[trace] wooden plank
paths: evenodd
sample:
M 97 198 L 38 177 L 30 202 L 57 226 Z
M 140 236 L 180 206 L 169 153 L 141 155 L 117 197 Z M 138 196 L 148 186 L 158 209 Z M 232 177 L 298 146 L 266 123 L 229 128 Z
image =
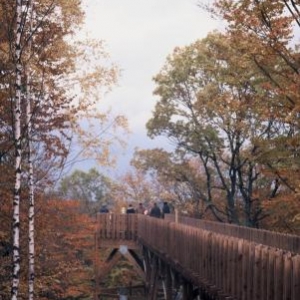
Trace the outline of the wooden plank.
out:
M 233 238 L 229 238 L 231 239 L 232 246 L 231 266 L 231 281 L 230 288 L 232 296 L 235 298 L 237 297 L 237 282 L 235 281 L 239 281 L 237 267 L 238 269 L 238 244 L 237 239 Z
M 105 219 L 106 235 L 107 239 L 111 239 L 111 225 L 110 227 L 111 223 L 110 225 L 111 221 L 111 218 L 114 218 L 114 215 L 110 214 L 106 214 L 104 215 Z
M 261 277 L 263 276 L 262 271 L 262 245 L 256 245 L 255 248 L 254 259 L 254 263 L 253 282 L 253 300 L 258 300 L 262 299 L 261 296 L 261 284 L 262 286 Z
M 218 252 L 219 244 L 216 235 L 214 235 L 212 239 L 212 267 L 211 265 L 212 271 L 212 278 L 211 283 L 216 285 L 217 287 L 218 285 L 218 275 L 219 275 L 217 271 L 218 269 L 218 262 L 219 264 L 218 258 L 219 260 Z
M 261 281 L 262 263 L 261 259 L 262 253 L 262 245 L 257 245 L 255 246 L 254 255 L 254 259 L 253 282 L 253 300 L 260 300 L 261 298 Z
M 249 250 L 249 246 L 247 241 L 243 240 L 243 244 L 242 253 L 243 254 L 242 261 L 242 272 L 241 283 L 242 287 L 241 300 L 247 300 L 247 291 L 248 287 L 247 284 L 248 266 Z
M 292 257 L 292 270 L 293 268 L 292 277 L 292 296 L 291 300 L 299 300 L 300 290 L 300 255 L 295 255 L 297 256 Z
M 151 260 L 151 271 L 150 288 L 150 292 L 149 290 L 150 298 L 148 299 L 152 300 L 156 300 L 157 299 L 157 295 L 158 277 L 158 271 L 157 258 L 155 257 L 154 256 Z
M 120 220 L 119 218 L 118 226 L 119 226 L 118 230 L 120 233 L 120 239 L 125 240 L 126 232 L 125 219 L 125 215 L 121 215 Z
M 278 250 L 274 253 L 276 254 L 275 258 L 274 273 L 274 300 L 282 300 L 283 294 L 283 252 L 282 250 Z
M 249 247 L 248 265 L 247 272 L 247 299 L 252 300 L 253 298 L 254 291 L 253 288 L 254 267 L 255 261 L 255 245 L 253 242 L 249 242 L 251 243 L 248 243 Z
M 291 261 L 292 254 L 289 252 L 283 256 L 283 299 L 281 300 L 289 300 L 291 299 L 292 275 L 292 259 Z
M 228 238 L 222 236 L 223 252 L 223 256 L 222 254 L 223 260 L 223 279 L 224 277 L 223 283 L 221 287 L 222 291 L 226 293 L 228 292 L 228 281 L 229 277 L 228 266 Z
M 172 282 L 171 271 L 169 265 L 166 265 L 165 268 L 165 278 L 166 290 L 166 294 L 165 296 L 166 300 L 172 300 Z
M 111 239 L 115 240 L 117 239 L 116 232 L 117 234 L 116 229 L 117 221 L 119 216 L 114 214 L 110 214 L 110 219 L 109 217 L 111 224 L 110 223 L 111 228 L 110 226 L 111 235 Z
M 260 299 L 263 300 L 267 299 L 268 281 L 268 273 L 267 275 L 268 269 L 268 264 L 269 248 L 265 246 L 262 246 L 261 257 L 261 274 L 259 279 L 261 288 L 260 289 Z
M 121 256 L 120 252 L 116 251 L 111 260 L 103 264 L 102 268 L 99 271 L 99 279 L 100 281 L 106 277 L 114 266 L 116 265 L 119 260 L 120 260 Z
M 230 296 L 234 296 L 235 292 L 235 286 L 237 278 L 236 273 L 236 266 L 237 248 L 237 244 L 236 239 L 231 237 L 230 239 L 229 237 L 229 246 L 230 244 L 229 253 L 229 261 L 230 273 L 229 290 L 229 294 Z
M 128 260 L 132 265 L 137 273 L 145 283 L 146 279 L 146 277 L 144 272 L 140 266 L 134 258 L 129 251 L 125 253 L 123 253 L 123 256 L 127 258 Z
M 243 289 L 243 284 L 242 280 L 243 276 L 242 277 L 243 271 L 243 255 L 244 257 L 243 249 L 243 245 L 244 241 L 242 240 L 238 240 L 238 264 L 237 275 L 239 279 L 239 283 L 237 285 L 237 299 L 242 299 Z
M 274 279 L 275 267 L 274 269 L 275 263 L 275 255 L 276 257 L 275 251 L 273 248 L 269 248 L 268 262 L 267 269 L 267 295 L 266 300 L 274 300 Z

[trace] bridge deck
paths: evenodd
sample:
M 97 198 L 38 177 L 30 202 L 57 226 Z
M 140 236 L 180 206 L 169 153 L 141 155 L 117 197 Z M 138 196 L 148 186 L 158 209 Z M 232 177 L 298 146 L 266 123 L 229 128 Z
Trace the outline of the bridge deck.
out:
M 142 215 L 100 215 L 98 219 L 99 225 L 98 235 L 102 243 L 138 243 L 149 249 L 163 261 L 179 272 L 196 287 L 207 290 L 210 295 L 216 299 L 271 300 L 298 300 L 300 293 L 300 254 L 267 245 L 260 243 L 254 242 L 255 230 L 251 233 L 251 241 L 235 235 L 231 236 L 228 227 L 226 235 L 193 226 L 153 218 Z M 291 244 L 295 244 L 295 250 L 299 246 L 300 238 L 291 236 Z M 272 235 L 281 241 L 279 234 L 269 233 L 267 240 L 272 240 Z M 259 236 L 259 229 L 256 235 Z M 285 245 L 290 245 L 286 241 Z

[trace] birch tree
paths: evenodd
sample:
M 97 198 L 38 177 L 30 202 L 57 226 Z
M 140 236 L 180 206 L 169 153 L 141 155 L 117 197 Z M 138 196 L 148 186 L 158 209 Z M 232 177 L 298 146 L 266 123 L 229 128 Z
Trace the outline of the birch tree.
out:
M 13 227 L 13 275 L 11 293 L 11 300 L 17 300 L 18 294 L 20 275 L 20 199 L 21 177 L 21 157 L 22 153 L 21 144 L 21 78 L 22 74 L 21 51 L 22 46 L 21 43 L 22 28 L 24 27 L 24 19 L 22 20 L 22 0 L 16 0 L 16 6 L 15 47 L 14 59 L 15 65 L 15 86 L 16 90 L 15 94 L 14 121 L 14 134 L 15 156 L 15 185 L 14 189 L 13 212 L 12 229 Z
M 100 120 L 104 127 L 106 122 L 111 120 L 104 113 L 91 115 L 95 110 L 99 99 L 97 95 L 104 86 L 109 86 L 115 82 L 117 72 L 115 66 L 111 67 L 107 62 L 102 65 L 100 61 L 90 60 L 93 64 L 80 71 L 75 61 L 92 56 L 97 52 L 101 56 L 105 57 L 101 43 L 91 45 L 87 53 L 82 53 L 83 45 L 88 46 L 82 42 L 81 46 L 72 41 L 71 36 L 80 25 L 83 18 L 81 7 L 81 1 L 74 0 L 62 1 L 35 1 L 17 1 L 13 4 L 6 1 L 0 1 L 1 13 L 0 43 L 1 71 L 0 77 L 1 85 L 0 93 L 1 99 L 0 119 L 1 125 L 1 164 L 7 163 L 7 169 L 14 169 L 14 180 L 6 178 L 5 184 L 13 185 L 14 190 L 13 199 L 13 277 L 11 287 L 11 299 L 17 299 L 20 283 L 20 206 L 21 189 L 26 185 L 21 181 L 27 174 L 29 182 L 28 190 L 24 188 L 24 196 L 28 191 L 29 199 L 29 228 L 30 235 L 29 244 L 29 297 L 33 299 L 34 259 L 34 197 L 33 180 L 48 183 L 53 170 L 62 167 L 69 152 L 69 147 L 73 135 L 84 135 L 79 122 L 85 118 L 94 118 Z M 91 144 L 106 157 L 111 141 L 101 142 Z M 80 87 L 87 93 L 81 98 L 76 97 L 76 93 L 71 92 L 75 85 Z M 124 119 L 116 117 L 113 126 L 117 127 L 124 124 Z M 85 139 L 87 143 L 92 142 L 92 135 L 89 140 Z M 29 161 L 22 160 L 28 154 Z M 30 13 L 32 3 L 34 14 Z
M 28 173 L 28 187 L 29 193 L 28 198 L 28 202 L 29 207 L 28 212 L 28 218 L 29 222 L 28 227 L 28 300 L 34 300 L 34 279 L 35 275 L 34 271 L 35 255 L 35 249 L 34 245 L 35 241 L 34 236 L 35 236 L 34 219 L 35 210 L 34 199 L 34 172 L 32 152 L 32 140 L 31 136 L 32 132 L 32 118 L 31 103 L 32 99 L 31 90 L 31 71 L 29 66 L 26 66 L 27 83 L 26 86 L 26 114 L 27 136 Z M 31 54 L 32 41 L 33 29 L 33 10 L 32 1 L 30 0 L 28 3 L 29 27 L 29 38 L 28 47 L 29 57 Z

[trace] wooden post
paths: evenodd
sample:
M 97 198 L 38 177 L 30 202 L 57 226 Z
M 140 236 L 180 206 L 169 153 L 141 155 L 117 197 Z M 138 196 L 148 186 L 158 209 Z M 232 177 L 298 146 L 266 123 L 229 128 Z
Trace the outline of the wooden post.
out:
M 132 283 L 130 280 L 129 285 L 129 294 L 131 297 L 132 293 Z
M 175 208 L 175 223 L 178 223 L 178 210 L 179 209 Z
M 98 300 L 99 288 L 99 246 L 98 242 L 99 224 L 99 218 L 97 213 L 96 220 L 96 224 L 95 241 L 95 270 L 94 268 L 95 276 L 95 289 L 94 300 Z
M 189 282 L 185 280 L 184 280 L 182 284 L 183 288 L 183 295 L 182 299 L 184 300 L 188 300 L 193 299 L 193 285 Z
M 130 251 L 122 252 L 122 255 L 127 258 L 129 262 L 130 262 L 137 273 L 145 283 L 146 279 L 146 278 L 144 270 L 141 267 L 135 259 L 132 254 L 133 250 Z
M 166 294 L 165 296 L 166 300 L 172 300 L 172 280 L 170 267 L 167 263 L 165 267 L 165 280 L 166 290 Z
M 151 260 L 151 270 L 150 287 L 148 299 L 151 300 L 156 300 L 157 298 L 157 289 L 158 277 L 158 266 L 157 259 L 154 255 Z
M 144 264 L 145 276 L 145 282 L 146 292 L 149 296 L 150 291 L 151 277 L 151 265 L 150 260 L 151 262 L 151 256 L 149 250 L 147 248 L 143 247 L 143 255 L 144 261 L 143 259 Z

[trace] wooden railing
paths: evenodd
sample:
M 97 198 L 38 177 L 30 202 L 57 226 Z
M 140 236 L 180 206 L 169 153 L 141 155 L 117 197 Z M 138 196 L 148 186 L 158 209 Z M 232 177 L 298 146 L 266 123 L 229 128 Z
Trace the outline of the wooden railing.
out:
M 260 300 L 298 300 L 300 293 L 300 255 L 296 253 L 297 245 L 297 237 L 279 234 L 236 226 L 191 219 L 180 219 L 190 224 L 189 225 L 171 222 L 169 216 L 164 219 L 158 219 L 147 216 L 134 214 L 128 215 L 100 214 L 98 218 L 98 236 L 103 240 L 115 241 L 122 240 L 124 244 L 136 241 L 140 244 L 150 249 L 179 272 L 186 278 L 198 286 L 215 294 L 217 299 Z M 287 251 L 279 248 L 287 248 L 295 250 Z M 270 244 L 276 246 L 271 248 Z M 290 237 L 293 242 L 289 241 Z
M 137 236 L 137 214 L 112 214 L 106 213 L 108 214 L 97 214 L 98 237 L 101 239 L 112 240 L 136 240 Z
M 300 254 L 300 236 L 279 233 L 266 230 L 258 229 L 251 228 L 243 226 L 239 226 L 231 224 L 226 224 L 218 222 L 209 221 L 182 216 L 178 216 L 178 222 L 183 224 L 225 235 L 238 238 L 243 239 L 268 246 Z M 175 220 L 175 216 L 173 214 L 165 215 L 165 220 L 172 222 L 176 221 Z
M 217 299 L 268 300 L 298 300 L 300 293 L 300 255 L 274 248 L 247 240 L 229 236 L 191 226 L 143 216 L 141 214 L 138 218 L 138 238 L 140 242 L 153 250 L 170 263 L 182 270 L 196 285 L 203 286 L 211 290 L 215 290 L 218 295 Z

